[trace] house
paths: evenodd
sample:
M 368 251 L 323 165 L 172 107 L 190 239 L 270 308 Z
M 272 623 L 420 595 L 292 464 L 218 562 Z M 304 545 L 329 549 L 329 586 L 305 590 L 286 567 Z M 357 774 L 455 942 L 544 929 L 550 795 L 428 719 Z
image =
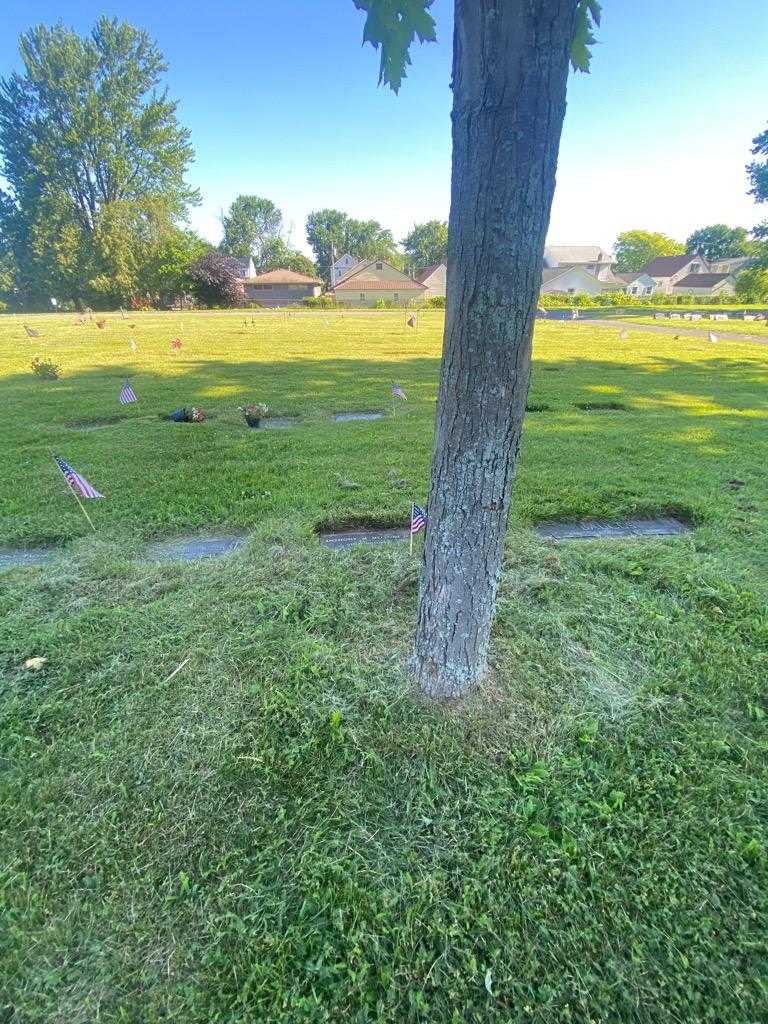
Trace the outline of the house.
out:
M 710 262 L 709 268 L 710 272 L 720 274 L 730 274 L 735 276 L 753 266 L 756 262 L 753 257 L 745 256 L 738 256 Z
M 618 272 L 614 275 L 624 284 L 624 290 L 626 294 L 638 297 L 644 297 L 652 295 L 655 291 L 656 285 L 653 277 L 643 271 L 636 271 L 634 272 Z
M 734 295 L 736 280 L 734 274 L 702 273 L 693 273 L 679 280 L 673 285 L 672 294 L 677 295 L 690 295 L 704 298 L 726 294 Z
M 343 278 L 330 290 L 339 304 L 374 307 L 378 301 L 383 300 L 394 305 L 405 306 L 422 299 L 427 291 L 425 285 L 400 271 L 384 260 L 371 259 L 362 261 L 358 264 Z
M 606 286 L 592 273 L 580 266 L 562 266 L 560 267 L 545 267 L 542 273 L 541 293 L 583 294 L 596 295 L 601 294 Z
M 347 253 L 342 256 L 331 265 L 331 285 L 332 287 L 352 270 L 360 261 L 355 257 Z
M 427 299 L 435 297 L 446 297 L 447 266 L 443 261 L 442 263 L 434 264 L 416 273 L 415 280 L 423 285 L 426 290 L 423 294 L 422 298 Z
M 287 269 L 276 269 L 259 274 L 255 274 L 245 279 L 244 284 L 246 299 L 257 302 L 264 306 L 279 306 L 297 304 L 308 298 L 320 296 L 322 283 L 319 279 Z
M 686 255 L 659 257 L 655 258 L 642 268 L 642 272 L 654 279 L 656 294 L 672 294 L 674 286 L 688 276 L 700 273 L 708 273 L 710 269 L 705 259 L 698 254 L 684 254 Z
M 592 274 L 600 280 L 610 281 L 614 261 L 613 257 L 598 245 L 550 245 L 545 247 L 544 256 L 544 264 L 546 268 L 570 267 L 579 267 Z

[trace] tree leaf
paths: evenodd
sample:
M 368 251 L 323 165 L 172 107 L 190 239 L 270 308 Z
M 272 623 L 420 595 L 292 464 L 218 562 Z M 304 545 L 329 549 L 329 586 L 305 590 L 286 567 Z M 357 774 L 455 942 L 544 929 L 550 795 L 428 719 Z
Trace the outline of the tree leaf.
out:
M 574 70 L 590 73 L 591 57 L 590 47 L 596 43 L 596 39 L 593 33 L 593 28 L 600 25 L 602 12 L 599 0 L 577 0 L 576 25 L 571 54 L 571 62 Z
M 399 90 L 406 75 L 406 69 L 411 64 L 410 47 L 416 37 L 421 43 L 437 41 L 435 21 L 428 12 L 434 0 L 353 0 L 356 8 L 367 13 L 362 42 L 368 42 L 376 49 L 381 49 L 379 84 L 389 85 L 396 94 Z

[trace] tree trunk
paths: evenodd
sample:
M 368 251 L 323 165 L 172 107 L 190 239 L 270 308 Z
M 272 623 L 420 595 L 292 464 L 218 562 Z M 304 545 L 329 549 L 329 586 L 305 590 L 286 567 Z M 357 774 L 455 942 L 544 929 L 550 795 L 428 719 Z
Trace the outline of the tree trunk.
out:
M 557 158 L 564 113 L 570 51 L 575 27 L 576 0 L 456 0 L 453 83 L 453 150 L 446 321 L 424 559 L 413 658 L 414 671 L 423 690 L 433 697 L 458 697 L 468 692 L 486 672 L 490 630 L 503 557 L 511 487 L 518 457 L 530 369 L 530 345 L 541 280 L 544 247 L 554 189 Z

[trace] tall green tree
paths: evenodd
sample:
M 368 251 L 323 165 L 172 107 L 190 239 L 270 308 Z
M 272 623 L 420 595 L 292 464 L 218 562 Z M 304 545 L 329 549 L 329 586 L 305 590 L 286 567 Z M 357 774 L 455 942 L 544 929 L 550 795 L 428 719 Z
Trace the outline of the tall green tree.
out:
M 272 200 L 254 195 L 239 195 L 232 203 L 228 212 L 222 218 L 223 238 L 219 249 L 226 254 L 240 258 L 252 257 L 257 266 L 262 264 L 266 248 L 280 238 L 283 227 L 283 214 Z
M 738 227 L 731 228 L 724 224 L 715 224 L 693 232 L 686 241 L 686 252 L 699 254 L 709 261 L 713 261 L 746 255 L 748 250 L 748 233 L 746 229 Z
M 318 271 L 326 284 L 330 283 L 330 268 L 333 260 L 347 253 L 359 259 L 381 258 L 398 266 L 402 265 L 402 258 L 396 249 L 392 232 L 384 228 L 375 220 L 361 221 L 350 217 L 344 212 L 332 209 L 323 209 L 309 213 L 306 224 L 306 234 L 308 242 L 314 253 Z
M 593 24 L 600 18 L 597 0 L 454 0 L 452 188 L 449 227 L 447 309 L 425 545 L 412 668 L 423 690 L 434 697 L 460 697 L 486 673 L 490 632 L 501 570 L 512 482 L 517 462 L 530 372 L 530 349 L 564 113 L 569 62 L 587 71 Z M 430 0 L 353 0 L 367 15 L 364 38 L 381 49 L 380 79 L 397 91 L 405 73 L 412 41 L 435 39 Z
M 100 17 L 88 37 L 82 37 L 63 26 L 37 26 L 21 36 L 18 43 L 24 71 L 0 79 L 0 167 L 8 185 L 5 195 L 10 204 L 0 211 L 14 240 L 16 255 L 26 287 L 34 280 L 38 291 L 63 290 L 74 297 L 87 286 L 82 282 L 100 275 L 97 235 L 111 231 L 102 221 L 126 216 L 127 207 L 135 203 L 134 217 L 140 219 L 146 209 L 163 210 L 167 224 L 184 215 L 189 204 L 198 201 L 198 194 L 184 179 L 193 154 L 188 132 L 176 121 L 176 104 L 160 86 L 167 64 L 147 33 L 115 19 Z
M 768 202 L 768 128 L 753 139 L 752 154 L 757 157 L 767 158 L 754 161 L 747 165 L 747 170 L 751 187 L 749 194 L 753 195 L 757 202 Z
M 616 260 L 616 270 L 621 271 L 636 271 L 640 270 L 653 259 L 663 256 L 683 255 L 686 251 L 685 243 L 679 242 L 660 232 L 650 232 L 638 229 L 634 229 L 622 233 L 618 236 L 614 248 Z
M 415 226 L 401 243 L 405 252 L 407 268 L 415 271 L 434 264 L 438 264 L 446 261 L 448 248 L 448 222 L 437 220 L 432 220 Z
M 282 238 L 277 238 L 265 247 L 258 268 L 261 272 L 277 269 L 286 269 L 311 276 L 317 277 L 317 269 L 314 263 L 303 253 L 288 246 Z

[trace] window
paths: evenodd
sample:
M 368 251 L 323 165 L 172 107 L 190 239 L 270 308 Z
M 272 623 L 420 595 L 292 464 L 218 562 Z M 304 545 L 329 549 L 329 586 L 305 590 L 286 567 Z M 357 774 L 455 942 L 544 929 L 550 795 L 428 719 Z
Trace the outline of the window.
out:
M 381 262 L 377 262 L 376 265 L 376 270 L 380 271 L 383 270 L 383 263 Z
M 399 300 L 399 295 L 396 291 L 393 296 L 393 299 L 395 302 Z
M 700 271 L 700 265 L 701 264 L 695 263 L 691 265 L 690 269 L 690 273 L 692 274 L 699 273 Z
M 365 292 L 361 292 L 360 295 L 360 300 L 365 302 L 366 294 Z

